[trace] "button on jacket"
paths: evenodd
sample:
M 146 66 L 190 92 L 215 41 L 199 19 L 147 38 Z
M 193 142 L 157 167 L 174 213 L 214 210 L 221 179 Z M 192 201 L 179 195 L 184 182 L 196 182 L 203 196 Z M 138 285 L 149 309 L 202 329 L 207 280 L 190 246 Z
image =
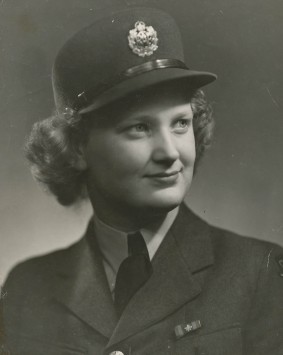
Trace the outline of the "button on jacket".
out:
M 183 204 L 175 221 L 152 260 L 153 273 L 147 283 L 133 296 L 119 320 L 116 315 L 111 294 L 91 224 L 83 238 L 71 247 L 40 257 L 31 259 L 16 266 L 9 275 L 3 289 L 6 295 L 2 300 L 4 327 L 6 335 L 5 349 L 13 354 L 28 355 L 102 354 L 155 355 L 178 354 L 183 355 L 283 355 L 283 251 L 279 246 L 249 238 L 245 238 L 209 225 L 197 217 Z

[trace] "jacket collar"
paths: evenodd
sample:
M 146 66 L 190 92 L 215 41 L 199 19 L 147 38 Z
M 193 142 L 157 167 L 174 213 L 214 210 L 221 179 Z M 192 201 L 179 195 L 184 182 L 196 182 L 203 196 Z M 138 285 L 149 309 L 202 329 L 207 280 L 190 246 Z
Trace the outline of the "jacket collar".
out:
M 210 235 L 211 231 L 211 227 L 207 223 L 197 216 L 184 204 L 182 204 L 177 218 L 172 227 L 172 232 L 176 241 L 178 249 L 182 255 L 190 271 L 194 273 L 203 269 L 213 264 L 214 262 L 214 256 L 211 237 Z
M 213 254 L 210 236 L 210 229 L 208 225 L 193 214 L 186 206 L 182 205 L 174 223 L 157 252 L 152 261 L 154 273 L 148 281 L 131 300 L 118 321 L 103 267 L 99 250 L 96 244 L 91 223 L 83 239 L 71 248 L 68 258 L 70 262 L 62 267 L 58 275 L 61 279 L 59 288 L 56 297 L 80 318 L 109 339 L 109 347 L 153 324 L 196 297 L 201 291 L 200 285 L 194 279 L 193 274 L 213 264 Z
M 84 237 L 80 241 L 72 246 L 67 252 L 67 262 L 62 261 L 57 274 L 58 279 L 56 281 L 56 292 L 55 296 L 57 300 L 65 305 L 73 313 L 84 322 L 88 324 L 109 339 L 118 321 L 112 298 L 105 274 L 99 249 L 94 237 L 93 222 L 91 219 Z
M 214 259 L 210 237 L 210 229 L 208 225 L 196 216 L 183 204 L 173 225 L 152 261 L 153 269 L 153 273 L 151 277 L 148 281 L 137 293 L 131 300 L 125 309 L 116 327 L 108 345 L 111 346 L 157 322 L 175 311 L 183 305 L 193 299 L 201 292 L 201 288 L 198 282 L 194 279 L 193 274 L 213 264 Z

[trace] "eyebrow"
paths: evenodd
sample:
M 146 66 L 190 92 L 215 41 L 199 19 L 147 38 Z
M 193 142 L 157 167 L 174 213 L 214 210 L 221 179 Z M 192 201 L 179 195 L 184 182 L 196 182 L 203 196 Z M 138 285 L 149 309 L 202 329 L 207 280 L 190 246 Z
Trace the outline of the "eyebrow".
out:
M 191 111 L 192 112 L 185 111 L 187 112 L 180 113 L 175 116 L 177 118 L 185 118 L 186 116 L 186 119 L 189 115 L 190 117 L 192 116 L 193 118 L 193 112 Z
M 156 116 L 152 115 L 142 115 L 144 114 L 140 115 L 133 116 L 130 118 L 126 118 L 125 121 L 132 120 L 150 120 Z M 181 118 L 188 118 L 189 115 L 191 117 L 189 118 L 193 118 L 193 111 L 182 111 L 173 116 L 172 119 Z

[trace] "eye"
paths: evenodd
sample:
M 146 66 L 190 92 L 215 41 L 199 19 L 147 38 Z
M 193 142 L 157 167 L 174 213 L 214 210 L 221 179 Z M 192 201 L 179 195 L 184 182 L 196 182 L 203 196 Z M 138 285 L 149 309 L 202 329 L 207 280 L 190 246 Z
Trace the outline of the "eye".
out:
M 150 130 L 150 128 L 148 124 L 144 123 L 137 123 L 137 124 L 130 126 L 126 129 L 127 134 L 134 137 L 141 137 L 148 134 Z
M 140 123 L 138 124 L 137 124 L 130 128 L 133 130 L 137 132 L 144 132 L 148 130 L 148 128 L 146 124 Z
M 181 119 L 176 120 L 173 126 L 173 131 L 177 133 L 186 133 L 188 130 L 191 123 L 191 119 L 183 118 L 179 118 Z

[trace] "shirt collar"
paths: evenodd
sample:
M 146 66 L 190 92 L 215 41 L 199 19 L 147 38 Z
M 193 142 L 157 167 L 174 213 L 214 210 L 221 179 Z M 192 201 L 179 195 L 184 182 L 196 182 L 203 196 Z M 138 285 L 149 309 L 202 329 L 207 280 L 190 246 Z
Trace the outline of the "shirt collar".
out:
M 102 221 L 94 214 L 94 229 L 96 238 L 101 252 L 103 257 L 103 262 L 107 262 L 113 270 L 115 272 L 117 272 L 120 265 L 123 260 L 128 256 L 127 237 L 127 233 L 116 229 L 106 224 Z
M 145 228 L 140 230 L 140 231 L 143 236 L 146 243 L 149 254 L 150 260 L 152 260 L 159 247 L 163 240 L 173 223 L 178 213 L 179 209 L 179 207 L 178 207 L 168 213 L 167 216 L 161 225 L 154 226 L 151 228 Z
M 127 235 L 128 233 L 118 230 L 106 224 L 102 221 L 94 214 L 94 229 L 97 241 L 101 251 L 103 262 L 110 288 L 113 289 L 113 287 L 119 267 L 123 260 L 128 256 Z M 179 207 L 178 207 L 168 213 L 165 219 L 161 225 L 152 226 L 149 228 L 142 228 L 140 231 L 146 243 L 149 255 L 151 261 L 163 240 L 173 223 L 178 213 Z

